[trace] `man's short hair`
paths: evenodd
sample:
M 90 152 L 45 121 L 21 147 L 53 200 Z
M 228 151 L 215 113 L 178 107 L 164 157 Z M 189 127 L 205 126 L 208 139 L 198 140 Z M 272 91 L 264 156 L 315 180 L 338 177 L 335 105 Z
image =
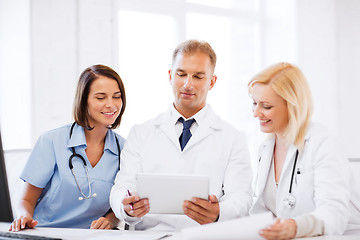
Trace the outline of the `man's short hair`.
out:
M 215 52 L 208 42 L 204 41 L 194 40 L 187 40 L 187 41 L 180 43 L 176 48 L 173 53 L 172 58 L 172 65 L 174 65 L 176 57 L 180 54 L 190 54 L 198 52 L 201 52 L 206 54 L 209 56 L 212 68 L 214 73 L 217 58 Z

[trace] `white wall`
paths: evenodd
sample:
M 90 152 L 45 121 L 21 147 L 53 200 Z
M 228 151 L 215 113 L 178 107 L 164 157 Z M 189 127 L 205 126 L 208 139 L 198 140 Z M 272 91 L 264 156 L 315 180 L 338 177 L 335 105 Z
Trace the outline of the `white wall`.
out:
M 78 36 L 77 5 L 77 1 L 69 0 L 58 1 L 56 0 L 36 0 L 31 2 L 31 41 L 32 53 L 31 57 L 32 77 L 32 142 L 36 141 L 40 133 L 44 132 L 45 130 L 57 127 L 71 121 L 71 113 L 73 98 L 75 91 L 76 75 L 78 71 L 78 52 L 77 43 Z
M 32 142 L 36 141 L 39 135 L 46 130 L 61 126 L 72 121 L 72 108 L 75 92 L 76 83 L 81 72 L 88 66 L 99 63 L 114 66 L 114 56 L 117 52 L 114 46 L 112 10 L 112 0 L 80 0 L 76 1 L 72 0 L 31 0 L 31 27 L 32 57 L 31 61 L 32 65 L 32 113 Z
M 31 140 L 32 144 L 43 131 L 63 125 L 72 121 L 71 109 L 75 91 L 75 86 L 81 71 L 90 64 L 103 63 L 117 69 L 117 38 L 114 0 L 30 0 L 31 70 L 31 84 L 33 92 L 31 96 L 32 126 Z M 289 53 L 288 60 L 297 59 L 298 64 L 308 78 L 312 87 L 315 104 L 314 120 L 322 122 L 332 129 L 339 139 L 340 148 L 344 150 L 346 157 L 360 157 L 360 125 L 356 123 L 360 117 L 360 81 L 356 71 L 360 61 L 360 31 L 358 25 L 360 21 L 360 1 L 354 0 L 302 0 L 297 2 L 298 25 L 297 40 L 298 51 Z M 282 24 L 278 31 L 294 31 L 286 28 L 286 24 Z M 271 51 L 277 51 L 269 48 L 264 61 L 271 58 Z M 0 0 L 0 3 L 8 2 L 13 0 Z M 270 44 L 277 39 L 268 39 Z
M 338 75 L 338 82 L 337 86 L 339 93 L 339 113 L 338 111 L 340 125 L 339 126 L 341 147 L 348 156 L 354 158 L 360 158 L 360 126 L 359 122 L 360 118 L 360 76 L 359 72 L 360 68 L 360 29 L 359 25 L 360 21 L 360 1 L 356 0 L 337 0 L 336 3 L 337 27 L 337 36 L 336 36 L 338 43 L 337 53 Z
M 328 126 L 338 138 L 339 146 L 343 151 L 346 157 L 355 158 L 360 158 L 360 126 L 357 122 L 360 117 L 360 80 L 357 70 L 360 66 L 360 29 L 358 25 L 360 21 L 360 2 L 356 0 L 303 0 L 298 2 L 298 20 L 299 64 L 307 77 L 310 83 L 313 93 L 315 109 L 314 110 L 314 120 L 321 122 Z
M 30 135 L 31 122 L 29 118 L 31 111 L 31 94 L 28 90 L 30 86 L 30 0 L 0 0 L 0 123 L 2 136 L 17 136 L 14 138 L 7 138 L 7 141 L 3 141 L 5 148 L 21 145 L 29 148 L 31 144 Z

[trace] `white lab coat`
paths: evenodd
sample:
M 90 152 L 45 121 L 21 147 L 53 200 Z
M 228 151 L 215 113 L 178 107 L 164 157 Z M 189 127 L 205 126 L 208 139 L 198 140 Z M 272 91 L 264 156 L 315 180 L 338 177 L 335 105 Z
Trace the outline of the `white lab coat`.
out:
M 358 170 L 359 169 L 355 167 L 355 169 L 352 169 L 351 184 L 351 194 L 350 209 L 350 213 L 351 215 L 346 230 L 344 234 L 347 235 L 360 235 L 360 180 Z
M 276 216 L 282 218 L 295 218 L 300 217 L 305 214 L 310 214 L 324 223 L 324 235 L 338 234 L 342 234 L 346 227 L 350 215 L 348 210 L 350 195 L 350 178 L 348 161 L 337 153 L 337 147 L 331 139 L 324 128 L 317 124 L 311 124 L 305 138 L 305 143 L 303 151 L 299 153 L 297 164 L 292 187 L 292 193 L 296 200 L 295 206 L 290 209 L 284 205 L 283 200 L 288 196 L 293 166 L 295 160 L 296 146 L 290 145 L 288 151 L 281 175 L 276 198 Z M 268 211 L 264 202 L 263 194 L 272 160 L 275 138 L 273 135 L 271 138 L 267 139 L 261 147 L 259 156 L 261 158 L 258 164 L 258 173 L 255 179 L 254 187 L 253 204 L 250 210 L 250 215 L 253 214 Z M 296 174 L 299 168 L 300 174 Z M 303 226 L 298 226 L 298 230 L 302 227 Z
M 135 179 L 135 174 L 139 172 L 150 173 L 203 175 L 210 176 L 209 193 L 216 195 L 220 202 L 220 214 L 219 221 L 247 215 L 251 204 L 251 180 L 252 176 L 251 165 L 248 149 L 244 135 L 219 118 L 208 105 L 203 121 L 196 129 L 183 151 L 181 151 L 179 141 L 171 115 L 171 109 L 154 119 L 133 127 L 128 137 L 121 155 L 121 169 L 116 178 L 110 197 L 110 203 L 116 216 L 131 225 L 137 224 L 135 229 L 147 229 L 168 231 L 179 230 L 184 227 L 199 225 L 197 223 L 185 215 L 167 215 L 147 214 L 141 219 L 129 217 L 123 210 L 122 200 L 126 195 L 126 188 L 136 192 Z

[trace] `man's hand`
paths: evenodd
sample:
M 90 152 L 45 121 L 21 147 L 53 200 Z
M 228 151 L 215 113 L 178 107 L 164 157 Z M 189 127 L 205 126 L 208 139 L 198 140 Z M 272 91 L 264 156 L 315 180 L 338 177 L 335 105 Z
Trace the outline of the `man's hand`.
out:
M 209 195 L 208 200 L 203 199 L 199 198 L 194 198 L 193 197 L 191 201 L 184 201 L 183 208 L 184 212 L 186 215 L 200 224 L 204 224 L 214 222 L 218 219 L 219 215 L 219 205 L 218 200 L 215 195 Z
M 284 220 L 277 219 L 275 223 L 260 231 L 260 236 L 261 236 L 268 240 L 277 240 L 290 239 L 295 238 L 296 234 L 297 228 L 296 222 L 292 219 L 288 219 Z
M 147 198 L 141 200 L 137 193 L 133 193 L 132 196 L 129 196 L 123 199 L 122 203 L 124 207 L 125 212 L 130 216 L 133 217 L 138 217 L 138 218 L 142 217 L 148 213 L 150 209 L 150 207 L 149 202 Z

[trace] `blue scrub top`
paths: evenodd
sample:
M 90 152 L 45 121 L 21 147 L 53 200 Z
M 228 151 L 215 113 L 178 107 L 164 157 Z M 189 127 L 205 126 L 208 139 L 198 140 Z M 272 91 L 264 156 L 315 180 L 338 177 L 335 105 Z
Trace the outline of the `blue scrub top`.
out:
M 116 134 L 121 150 L 126 140 L 109 129 L 106 135 L 105 141 L 104 152 L 100 160 L 95 167 L 92 167 L 85 153 L 86 145 L 85 133 L 83 127 L 75 124 L 71 139 L 69 139 L 71 124 L 68 125 L 49 131 L 40 136 L 35 146 L 20 177 L 23 180 L 34 186 L 44 189 L 36 205 L 33 218 L 39 222 L 37 226 L 50 227 L 83 228 L 90 228 L 91 222 L 106 214 L 110 208 L 109 199 L 110 192 L 113 185 L 116 174 L 119 168 L 118 151 L 115 138 Z M 76 153 L 82 155 L 87 164 L 89 178 L 92 190 L 92 193 L 96 193 L 96 197 L 80 201 L 78 198 L 82 196 L 69 167 L 69 159 L 72 154 L 71 146 L 75 148 Z M 82 191 L 88 197 L 89 191 L 87 177 L 83 163 L 81 159 L 75 157 L 72 161 L 74 173 Z

